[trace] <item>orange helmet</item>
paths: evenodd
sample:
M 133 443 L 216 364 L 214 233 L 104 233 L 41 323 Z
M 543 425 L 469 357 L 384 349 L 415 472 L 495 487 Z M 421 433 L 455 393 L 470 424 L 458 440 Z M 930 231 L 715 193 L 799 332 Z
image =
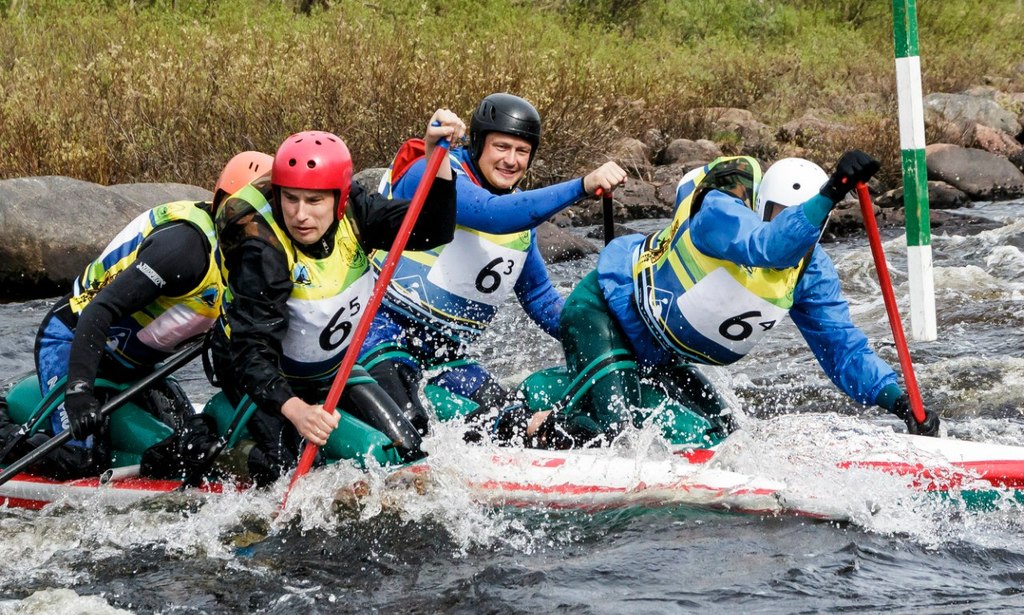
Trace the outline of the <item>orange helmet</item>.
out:
M 215 209 L 223 199 L 232 194 L 259 177 L 270 172 L 274 160 L 271 156 L 261 152 L 253 151 L 245 151 L 234 156 L 223 169 L 218 179 L 215 187 L 213 204 Z

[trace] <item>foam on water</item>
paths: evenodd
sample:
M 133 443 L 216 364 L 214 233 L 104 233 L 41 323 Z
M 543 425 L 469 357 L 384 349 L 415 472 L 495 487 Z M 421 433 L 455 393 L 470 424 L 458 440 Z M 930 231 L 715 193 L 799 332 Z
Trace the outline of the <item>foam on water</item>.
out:
M 823 505 L 848 516 L 851 522 L 870 532 L 908 537 L 929 548 L 964 541 L 987 546 L 1011 541 L 1016 547 L 1024 547 L 1020 507 L 1007 492 L 989 511 L 969 510 L 963 497 L 954 489 L 946 497 L 922 491 L 912 476 L 893 475 L 868 468 L 849 467 L 848 462 L 884 458 L 909 464 L 935 468 L 938 476 L 957 474 L 957 470 L 938 455 L 920 450 L 888 428 L 852 418 L 833 415 L 803 414 L 750 422 L 721 446 L 714 463 L 731 470 L 778 480 L 785 483 L 784 499 L 800 507 L 814 508 Z M 962 488 L 987 487 L 984 482 L 966 481 Z
M 113 615 L 130 614 L 131 611 L 115 608 L 110 605 L 99 596 L 80 596 L 74 591 L 70 589 L 49 589 L 38 591 L 20 601 L 0 602 L 0 615 Z
M 6 539 L 0 543 L 0 561 L 5 562 L 0 580 L 2 586 L 15 579 L 23 581 L 50 578 L 64 583 L 82 581 L 81 560 L 98 561 L 140 548 L 161 548 L 174 557 L 201 557 L 224 558 L 232 556 L 233 549 L 222 542 L 222 537 L 238 525 L 240 519 L 253 516 L 266 517 L 273 506 L 265 493 L 228 494 L 204 504 L 191 497 L 160 496 L 124 508 L 111 507 L 92 497 L 59 500 L 37 512 L 11 511 L 0 519 Z
M 391 468 L 371 467 L 364 471 L 345 464 L 337 464 L 311 473 L 298 483 L 289 498 L 287 517 L 300 532 L 322 530 L 330 533 L 335 531 L 341 514 L 355 512 L 353 521 L 366 521 L 386 513 L 397 515 L 402 524 L 416 524 L 429 521 L 443 528 L 456 547 L 455 555 L 463 555 L 473 548 L 503 545 L 526 552 L 531 550 L 537 535 L 534 530 L 527 530 L 519 520 L 500 511 L 481 506 L 473 500 L 467 487 L 464 460 L 456 451 L 465 449 L 458 424 L 438 426 L 425 440 L 423 449 L 429 452 L 430 473 L 428 482 L 407 479 L 407 475 L 393 476 Z

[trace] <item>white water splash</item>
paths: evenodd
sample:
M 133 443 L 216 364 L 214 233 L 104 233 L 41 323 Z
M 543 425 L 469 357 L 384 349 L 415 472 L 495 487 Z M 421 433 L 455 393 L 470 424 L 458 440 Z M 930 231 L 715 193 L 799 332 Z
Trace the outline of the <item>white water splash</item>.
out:
M 962 541 L 986 545 L 990 542 L 1006 541 L 1008 529 L 1017 543 L 1024 546 L 1024 535 L 1020 531 L 1021 506 L 1006 491 L 992 506 L 992 510 L 971 510 L 959 491 L 953 490 L 944 496 L 922 490 L 913 476 L 891 474 L 864 467 L 851 467 L 849 463 L 882 459 L 932 468 L 938 476 L 957 474 L 958 470 L 940 456 L 914 447 L 907 439 L 887 428 L 858 419 L 829 415 L 802 414 L 749 423 L 746 429 L 731 436 L 720 448 L 714 463 L 731 470 L 778 480 L 785 483 L 785 498 L 811 510 L 820 504 L 845 514 L 852 523 L 874 533 L 907 536 L 928 547 Z M 990 489 L 986 483 L 967 480 L 962 488 L 981 487 Z
M 467 447 L 461 441 L 462 430 L 456 424 L 446 425 L 441 424 L 424 442 L 423 449 L 429 453 L 430 467 L 429 478 L 417 478 L 408 473 L 394 474 L 392 469 L 376 466 L 363 471 L 341 463 L 319 470 L 303 478 L 289 497 L 288 516 L 297 520 L 300 531 L 323 530 L 334 533 L 338 523 L 340 509 L 355 510 L 358 520 L 365 521 L 386 512 L 397 514 L 403 523 L 415 524 L 430 521 L 443 527 L 456 547 L 455 557 L 464 555 L 474 548 L 506 545 L 523 552 L 530 552 L 540 533 L 526 528 L 519 519 L 502 511 L 481 506 L 471 497 L 465 478 L 465 463 L 457 451 Z
M 49 589 L 36 592 L 20 601 L 0 602 L 0 615 L 111 615 L 130 614 L 130 611 L 115 608 L 110 605 L 99 596 L 79 596 L 75 591 L 68 589 Z

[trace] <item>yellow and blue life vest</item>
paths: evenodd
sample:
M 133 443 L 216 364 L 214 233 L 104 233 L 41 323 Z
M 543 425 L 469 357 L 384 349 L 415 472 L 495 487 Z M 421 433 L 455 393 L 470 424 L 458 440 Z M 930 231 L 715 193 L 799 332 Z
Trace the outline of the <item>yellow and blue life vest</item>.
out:
M 135 262 L 142 244 L 160 225 L 180 221 L 190 223 L 204 233 L 210 246 L 209 266 L 203 279 L 193 290 L 176 297 L 159 297 L 145 308 L 114 324 L 108 333 L 107 352 L 129 367 L 151 366 L 170 355 L 184 341 L 208 331 L 220 313 L 223 286 L 217 261 L 217 243 L 213 222 L 207 212 L 191 201 L 180 201 L 161 205 L 138 216 L 121 231 L 105 248 L 99 258 L 88 265 L 83 274 L 75 280 L 70 306 L 73 313 L 80 314 L 102 288 Z
M 634 300 L 647 327 L 664 348 L 700 363 L 721 365 L 733 363 L 750 352 L 757 342 L 786 315 L 793 305 L 795 290 L 805 266 L 807 256 L 795 267 L 780 270 L 745 266 L 703 254 L 695 247 L 690 234 L 690 222 L 709 193 L 714 189 L 738 198 L 752 209 L 762 170 L 756 160 L 746 157 L 719 158 L 682 181 L 677 190 L 675 215 L 669 227 L 648 237 L 633 250 Z
M 426 251 L 405 251 L 400 258 L 385 297 L 387 306 L 427 326 L 455 333 L 461 337 L 471 338 L 485 329 L 494 317 L 499 306 L 511 295 L 524 267 L 532 242 L 532 234 L 529 230 L 507 234 L 491 234 L 457 224 L 452 242 Z M 481 185 L 472 170 L 455 155 L 448 154 L 454 172 L 465 174 L 474 184 Z M 372 253 L 372 264 L 377 272 L 381 269 L 388 253 L 379 250 Z M 393 194 L 391 170 L 382 181 L 380 192 L 391 198 Z
M 292 287 L 287 303 L 288 317 L 288 330 L 282 343 L 281 372 L 289 380 L 325 380 L 333 377 L 342 361 L 354 331 L 372 294 L 373 278 L 367 257 L 358 242 L 351 222 L 346 216 L 338 223 L 332 252 L 324 258 L 315 258 L 297 250 L 291 239 L 274 218 L 271 206 L 259 189 L 249 185 L 233 195 L 233 199 L 243 200 L 253 208 L 272 230 L 286 256 Z M 230 327 L 225 325 L 225 331 L 230 338 Z M 228 280 L 226 268 L 223 276 Z M 227 296 L 229 304 L 233 297 Z

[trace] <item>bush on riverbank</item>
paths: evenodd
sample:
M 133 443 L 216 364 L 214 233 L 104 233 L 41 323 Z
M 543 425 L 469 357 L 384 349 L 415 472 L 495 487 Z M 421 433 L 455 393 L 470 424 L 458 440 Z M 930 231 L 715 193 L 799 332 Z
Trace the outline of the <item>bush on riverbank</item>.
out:
M 223 161 L 242 148 L 271 152 L 288 133 L 311 128 L 329 129 L 346 138 L 359 168 L 385 165 L 403 139 L 418 133 L 434 108 L 446 105 L 467 118 L 476 102 L 491 91 L 510 90 L 533 101 L 545 117 L 545 138 L 532 181 L 543 183 L 574 173 L 619 136 L 640 137 L 653 127 L 671 138 L 712 138 L 729 150 L 731 134 L 709 134 L 709 125 L 686 110 L 707 106 L 744 108 L 776 126 L 816 108 L 854 127 L 845 138 L 810 144 L 810 157 L 828 165 L 847 147 L 859 146 L 885 161 L 885 179 L 895 184 L 900 172 L 889 4 L 859 0 L 706 0 L 641 2 L 637 0 L 425 0 L 330 1 L 278 0 L 171 0 L 91 2 L 87 0 L 0 0 L 0 178 L 60 174 L 97 182 L 170 181 L 209 186 Z M 1006 90 L 1023 89 L 1024 14 L 1017 0 L 918 0 L 925 92 L 957 90 L 987 81 Z M 295 9 L 310 4 L 309 15 Z

